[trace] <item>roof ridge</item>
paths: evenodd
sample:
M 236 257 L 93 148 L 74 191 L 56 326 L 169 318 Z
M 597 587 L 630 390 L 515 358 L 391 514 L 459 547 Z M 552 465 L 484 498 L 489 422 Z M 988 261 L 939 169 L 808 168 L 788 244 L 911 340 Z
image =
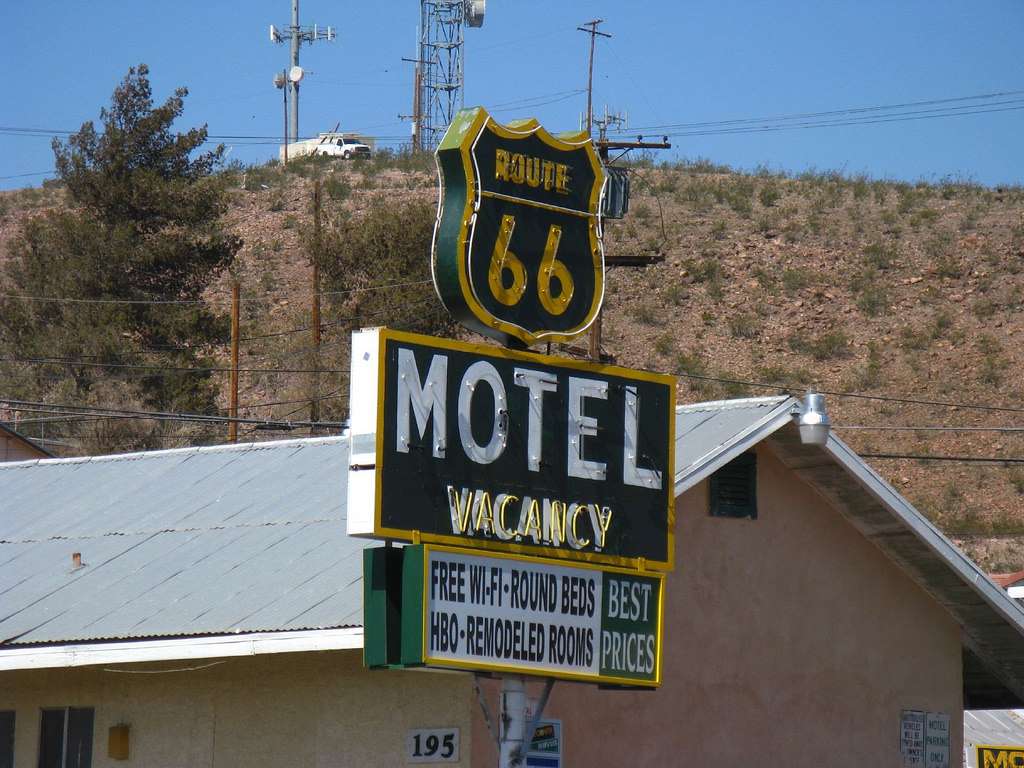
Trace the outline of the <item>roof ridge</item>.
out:
M 345 442 L 348 437 L 348 429 L 340 435 L 336 435 L 300 438 L 294 438 L 283 440 L 203 446 L 192 446 L 151 451 L 141 451 L 117 454 L 40 459 L 0 463 L 0 470 L 22 468 L 39 465 L 60 465 L 117 461 L 129 461 L 173 455 L 215 453 L 240 451 L 263 450 L 292 447 L 337 444 Z
M 714 410 L 727 410 L 767 406 L 774 406 L 788 400 L 797 401 L 792 395 L 780 395 L 778 396 L 766 396 L 707 401 L 689 404 L 677 405 L 677 413 L 689 413 Z
M 32 544 L 56 541 L 79 541 L 122 536 L 147 536 L 168 533 L 199 533 L 216 531 L 283 526 L 334 523 L 344 522 L 344 517 L 326 517 L 304 520 L 275 520 L 251 523 L 237 523 L 224 525 L 168 527 L 144 530 L 115 530 L 103 532 L 48 536 L 44 538 L 16 539 L 8 539 L 0 538 L 0 546 L 16 544 Z

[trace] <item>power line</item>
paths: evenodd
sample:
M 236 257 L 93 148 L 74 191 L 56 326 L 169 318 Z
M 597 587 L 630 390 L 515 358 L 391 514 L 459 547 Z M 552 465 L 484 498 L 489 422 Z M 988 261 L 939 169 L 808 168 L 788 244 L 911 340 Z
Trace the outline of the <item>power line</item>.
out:
M 630 130 L 648 130 L 652 131 L 670 129 L 712 127 L 756 123 L 763 123 L 868 113 L 922 106 L 930 106 L 968 101 L 981 101 L 1012 96 L 1024 96 L 1024 90 L 1011 90 L 939 99 L 923 100 L 885 105 L 876 105 L 815 112 L 793 113 L 773 116 L 740 118 L 724 120 L 684 123 L 670 123 L 658 125 L 643 126 Z
M 209 373 L 230 373 L 233 369 L 229 367 L 193 367 L 114 363 L 104 363 L 65 358 L 0 358 L 0 363 L 6 363 L 36 365 L 67 365 L 71 366 L 139 370 L 162 372 Z M 306 373 L 320 373 L 349 374 L 341 369 L 274 368 L 238 368 L 239 373 L 287 373 L 291 374 Z
M 0 401 L 5 409 L 18 412 L 49 413 L 67 413 L 84 416 L 101 415 L 112 418 L 139 419 L 216 424 L 224 424 L 233 423 L 268 426 L 280 426 L 285 429 L 315 426 L 335 428 L 347 428 L 347 422 L 328 422 L 290 421 L 221 416 L 202 414 L 134 410 L 130 409 L 115 409 L 78 405 L 49 403 L 8 399 L 0 397 Z
M 967 410 L 977 410 L 991 412 L 1024 413 L 1024 407 L 996 406 L 983 404 L 933 400 L 905 397 L 878 395 L 819 389 L 815 390 L 821 394 L 832 396 L 903 404 L 953 408 Z M 696 380 L 753 387 L 793 394 L 794 389 L 800 390 L 805 387 L 795 387 L 786 384 L 758 382 L 688 373 L 675 373 L 677 377 Z
M 46 297 L 0 293 L 0 298 L 27 301 L 77 304 L 92 304 L 163 305 L 197 305 L 209 303 L 203 299 L 183 300 L 161 299 L 92 298 L 58 297 L 50 296 Z M 336 291 L 323 291 L 314 295 L 325 297 L 346 295 L 430 284 L 432 280 L 424 279 L 422 280 L 390 283 Z M 264 293 L 250 293 L 242 299 L 252 301 L 271 297 L 286 298 L 293 300 L 313 298 L 314 294 L 310 293 L 296 294 L 268 292 Z
M 865 453 L 857 453 L 862 458 L 886 459 L 897 460 L 911 460 L 940 461 L 964 463 L 988 463 L 1011 464 L 1024 464 L 1024 458 L 1012 457 L 986 457 L 918 454 L 886 453 Z
M 298 403 L 307 404 L 313 401 L 322 402 L 322 401 L 346 398 L 348 394 L 342 394 L 339 389 L 334 391 L 326 395 L 286 400 L 264 402 L 242 405 L 238 407 L 245 409 L 297 404 Z
M 680 132 L 666 132 L 665 136 L 678 137 L 725 135 L 746 134 L 831 127 L 838 127 L 914 121 L 918 120 L 964 116 L 1024 110 L 1024 102 L 1019 106 L 990 109 L 982 109 L 966 112 L 952 112 L 941 114 L 925 114 L 916 116 L 904 116 L 868 119 L 857 119 L 842 121 L 814 122 L 776 126 L 767 126 L 721 130 Z
M 876 431 L 903 431 L 926 432 L 985 432 L 1008 433 L 1024 433 L 1024 427 L 978 426 L 899 426 L 877 425 L 833 425 L 833 429 Z
M 29 177 L 49 175 L 53 175 L 55 171 L 45 171 L 43 172 L 37 172 L 23 173 L 4 176 L 0 176 L 0 180 L 6 180 Z

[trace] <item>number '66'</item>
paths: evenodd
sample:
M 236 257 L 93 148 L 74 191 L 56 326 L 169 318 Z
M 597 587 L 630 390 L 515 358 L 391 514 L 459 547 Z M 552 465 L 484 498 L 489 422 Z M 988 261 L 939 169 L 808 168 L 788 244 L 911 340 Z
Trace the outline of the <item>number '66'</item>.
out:
M 509 248 L 515 225 L 515 217 L 506 213 L 502 218 L 488 269 L 488 282 L 492 293 L 497 300 L 507 306 L 514 306 L 521 300 L 527 289 L 528 278 L 524 264 Z M 550 225 L 536 281 L 538 298 L 544 309 L 554 317 L 564 313 L 568 307 L 574 293 L 574 282 L 567 266 L 556 258 L 562 230 L 559 225 Z M 557 280 L 558 290 L 557 294 L 552 291 L 553 278 Z M 505 272 L 511 273 L 511 284 L 506 285 Z

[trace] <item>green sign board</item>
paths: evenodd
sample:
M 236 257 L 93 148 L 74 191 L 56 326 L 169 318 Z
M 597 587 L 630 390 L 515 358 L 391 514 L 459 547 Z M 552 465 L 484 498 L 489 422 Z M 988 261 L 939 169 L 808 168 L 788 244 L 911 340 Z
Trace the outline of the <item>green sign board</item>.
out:
M 604 288 L 600 203 L 606 176 L 590 138 L 583 133 L 553 136 L 533 119 L 500 125 L 481 107 L 459 111 L 436 151 L 442 186 L 440 210 L 433 243 L 433 276 L 439 296 L 451 314 L 468 327 L 508 345 L 529 346 L 539 342 L 567 341 L 587 331 L 600 309 Z
M 483 548 L 665 571 L 673 567 L 674 487 L 674 378 L 663 375 L 374 328 L 353 335 L 352 448 L 348 510 L 349 534 Z
M 652 687 L 660 684 L 663 587 L 663 575 L 501 554 L 486 554 L 470 549 L 420 545 L 401 549 L 367 550 L 364 565 L 367 585 L 387 582 L 374 579 L 374 567 L 378 573 L 386 553 L 401 552 L 401 596 L 391 614 L 366 611 L 365 658 L 368 666 L 427 666 L 518 674 L 531 674 L 612 685 Z M 395 561 L 389 561 L 394 578 Z

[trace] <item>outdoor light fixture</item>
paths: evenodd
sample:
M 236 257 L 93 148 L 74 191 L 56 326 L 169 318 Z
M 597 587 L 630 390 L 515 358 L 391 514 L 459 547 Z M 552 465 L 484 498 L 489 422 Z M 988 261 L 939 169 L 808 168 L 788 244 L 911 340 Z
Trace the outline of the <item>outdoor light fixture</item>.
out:
M 825 408 L 824 396 L 809 389 L 802 406 L 794 409 L 794 414 L 797 418 L 801 441 L 804 445 L 811 445 L 824 446 L 828 439 L 831 423 Z

